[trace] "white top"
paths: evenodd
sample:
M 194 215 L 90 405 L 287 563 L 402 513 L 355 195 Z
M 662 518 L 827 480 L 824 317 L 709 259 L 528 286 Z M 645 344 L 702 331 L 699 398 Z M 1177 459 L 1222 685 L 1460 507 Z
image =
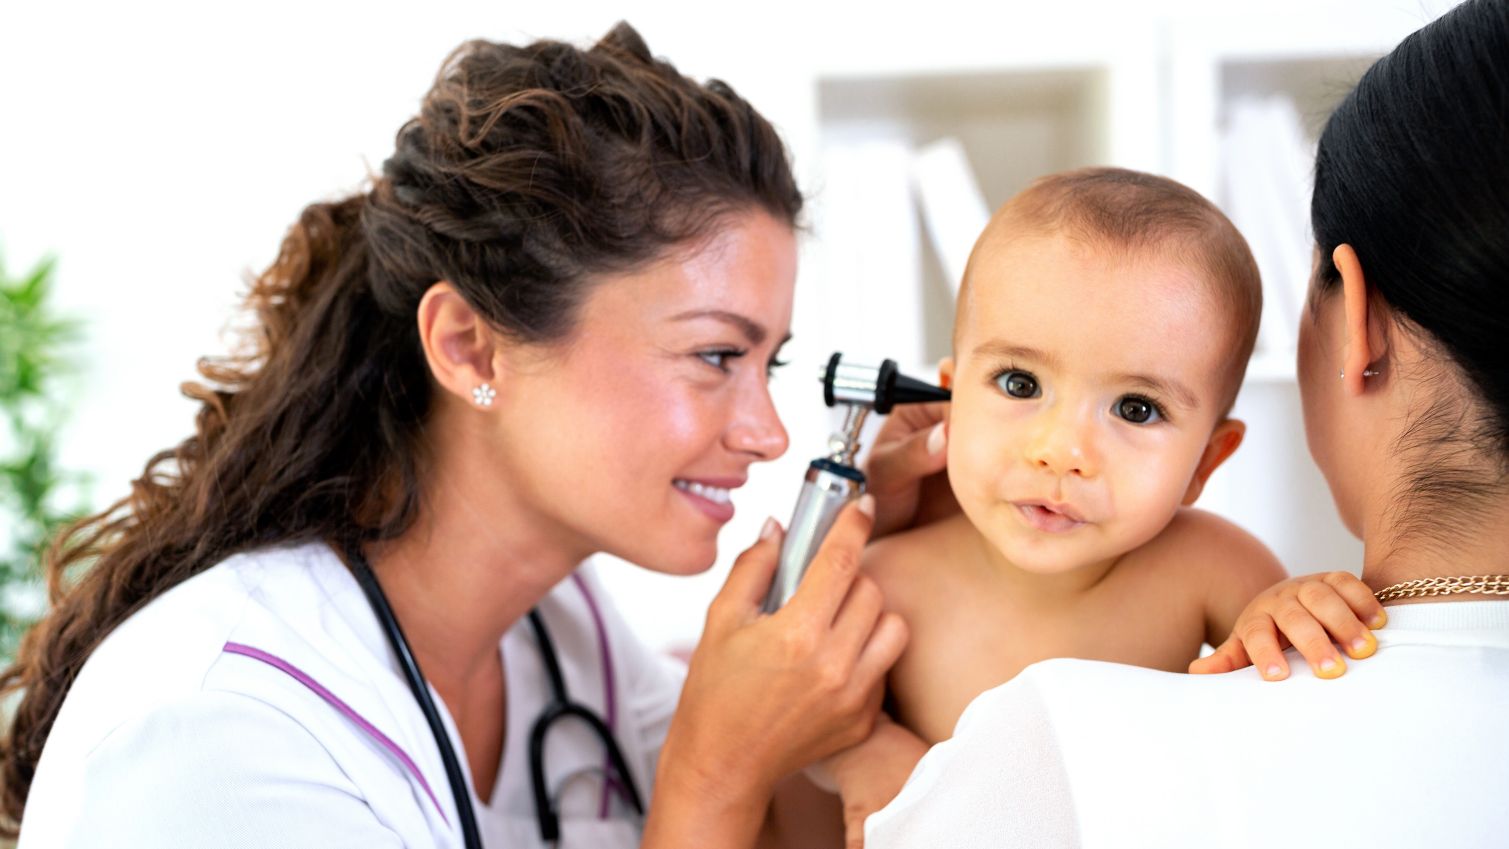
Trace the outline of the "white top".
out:
M 1017 678 L 978 697 L 961 717 L 953 737 L 930 750 L 895 801 L 866 821 L 867 849 L 910 847 L 1200 847 L 1509 847 L 1509 842 L 1509 601 L 1473 601 L 1392 606 L 1375 657 L 1351 663 L 1340 680 L 1319 680 L 1291 653 L 1291 678 L 1265 683 L 1251 668 L 1220 676 L 1189 676 L 1084 660 L 1053 660 L 1030 666 Z
M 235 556 L 162 595 L 111 633 L 90 657 L 70 691 L 44 748 L 25 811 L 19 849 L 62 847 L 461 847 L 456 810 L 434 739 L 358 583 L 328 547 L 312 544 Z M 679 663 L 649 650 L 634 638 L 586 566 L 552 591 L 539 607 L 562 664 L 568 695 L 609 721 L 647 804 L 657 759 L 685 675 Z M 549 696 L 549 685 L 526 619 L 508 633 L 501 645 L 507 679 L 507 738 L 493 796 L 485 806 L 471 796 L 486 847 L 541 846 L 527 765 L 529 730 Z M 567 720 L 552 725 L 546 745 L 546 769 L 562 815 L 562 846 L 637 846 L 641 822 L 603 791 L 604 748 L 582 722 Z M 463 765 L 466 757 L 443 701 L 434 697 Z

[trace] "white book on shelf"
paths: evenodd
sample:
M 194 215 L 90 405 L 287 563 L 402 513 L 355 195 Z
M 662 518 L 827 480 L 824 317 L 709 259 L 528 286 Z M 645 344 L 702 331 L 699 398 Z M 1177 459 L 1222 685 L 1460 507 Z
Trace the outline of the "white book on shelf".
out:
M 1257 351 L 1262 357 L 1290 357 L 1296 343 L 1297 322 L 1309 269 L 1310 245 L 1307 198 L 1309 180 L 1306 144 L 1298 113 L 1286 97 L 1278 96 L 1263 98 L 1241 98 L 1229 105 L 1227 125 L 1221 140 L 1224 183 L 1224 209 L 1247 240 L 1263 277 L 1264 305 Z
M 917 149 L 911 160 L 911 175 L 926 231 L 939 258 L 953 295 L 957 295 L 967 261 L 976 240 L 989 220 L 990 211 L 961 142 L 952 137 L 941 139 Z
M 921 360 L 925 349 L 921 230 L 910 182 L 911 145 L 901 138 L 834 138 L 824 145 L 822 160 L 824 169 L 822 239 L 825 261 L 823 265 L 827 317 L 823 330 L 831 339 L 831 347 L 867 359 L 889 357 L 904 363 Z

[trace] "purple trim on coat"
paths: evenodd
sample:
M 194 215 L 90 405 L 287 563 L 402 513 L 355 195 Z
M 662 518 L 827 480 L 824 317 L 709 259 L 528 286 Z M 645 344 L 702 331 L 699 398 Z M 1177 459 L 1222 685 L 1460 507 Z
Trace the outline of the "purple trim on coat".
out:
M 585 599 L 596 627 L 604 681 L 605 715 L 604 720 L 610 731 L 616 734 L 616 701 L 614 671 L 610 647 L 601 613 L 584 579 L 576 571 L 571 576 Z M 605 753 L 603 792 L 600 805 L 600 819 L 607 819 L 611 793 L 617 792 L 621 797 L 625 792 L 617 777 L 610 758 Z
M 223 652 L 245 656 L 261 661 L 284 672 L 311 690 L 354 723 L 399 760 L 418 781 L 448 826 L 449 822 L 441 805 L 414 761 L 397 744 L 329 690 L 307 674 L 282 658 L 251 646 L 227 641 L 223 647 Z

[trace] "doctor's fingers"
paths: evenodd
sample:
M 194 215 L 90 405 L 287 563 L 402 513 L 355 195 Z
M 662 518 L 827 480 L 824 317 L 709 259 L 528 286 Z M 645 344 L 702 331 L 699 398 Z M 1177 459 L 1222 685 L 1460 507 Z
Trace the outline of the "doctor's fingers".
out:
M 943 423 L 945 404 L 934 404 L 898 406 L 878 433 L 866 465 L 871 492 L 877 497 L 876 537 L 913 525 L 918 510 L 923 478 L 943 472 L 946 464 L 946 427 Z
M 831 627 L 855 580 L 860 572 L 862 550 L 869 537 L 874 515 L 874 498 L 866 493 L 855 502 L 845 506 L 836 519 L 789 602 L 776 615 L 805 621 L 810 626 L 826 631 Z
M 834 621 L 829 639 L 833 647 L 851 660 L 856 659 L 875 628 L 881 615 L 885 609 L 885 598 L 877 583 L 867 575 L 861 574 L 855 579 Z
M 851 686 L 865 688 L 876 697 L 875 708 L 879 709 L 879 698 L 883 696 L 887 673 L 895 664 L 909 641 L 909 629 L 904 619 L 896 613 L 887 611 L 882 613 L 864 646 L 854 667 Z
M 741 625 L 757 617 L 761 610 L 777 569 L 784 532 L 774 519 L 770 518 L 766 522 L 759 539 L 736 559 L 724 584 L 709 606 L 706 621 L 706 631 L 720 633 Z

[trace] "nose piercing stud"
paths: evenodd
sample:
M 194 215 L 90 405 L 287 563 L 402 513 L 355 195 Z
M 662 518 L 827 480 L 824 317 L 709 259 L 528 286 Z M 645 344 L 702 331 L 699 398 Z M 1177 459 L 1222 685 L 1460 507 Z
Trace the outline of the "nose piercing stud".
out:
M 484 382 L 472 390 L 472 395 L 476 404 L 481 407 L 489 407 L 496 396 L 496 392 L 489 384 Z

